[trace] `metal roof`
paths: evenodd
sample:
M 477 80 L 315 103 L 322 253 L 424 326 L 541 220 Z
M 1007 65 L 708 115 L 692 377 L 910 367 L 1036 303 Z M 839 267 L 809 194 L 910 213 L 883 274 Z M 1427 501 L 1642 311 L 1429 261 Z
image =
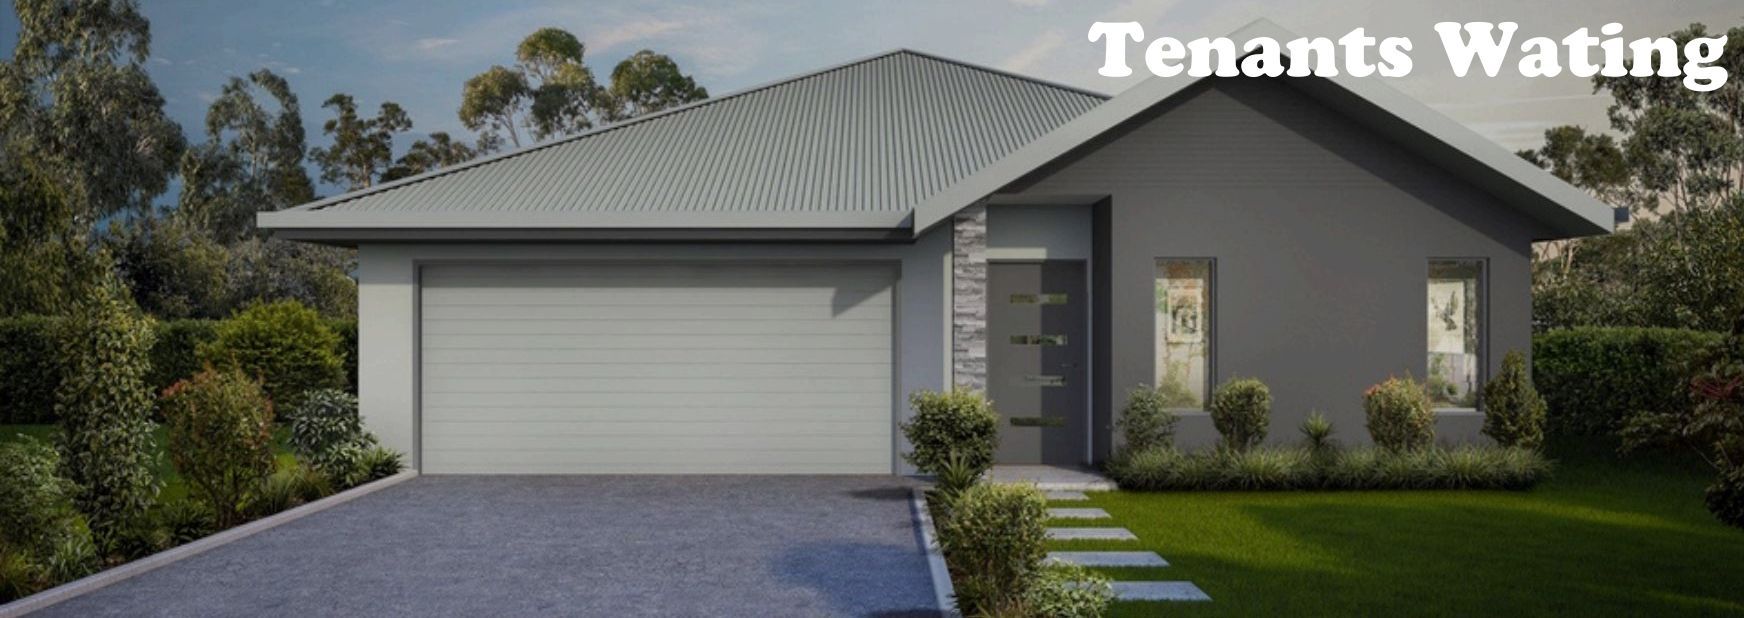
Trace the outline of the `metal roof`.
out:
M 261 216 L 261 226 L 269 228 L 422 227 L 500 228 L 505 227 L 883 227 L 901 226 L 919 203 L 1107 100 L 1103 95 L 908 50 L 898 50 L 535 146 Z

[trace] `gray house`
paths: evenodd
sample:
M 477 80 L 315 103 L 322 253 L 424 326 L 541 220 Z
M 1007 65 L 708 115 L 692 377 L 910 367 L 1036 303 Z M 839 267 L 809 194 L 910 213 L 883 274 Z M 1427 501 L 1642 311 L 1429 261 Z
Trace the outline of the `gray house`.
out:
M 1182 442 L 1207 443 L 1214 435 L 1202 410 L 1212 386 L 1235 376 L 1261 378 L 1274 392 L 1273 435 L 1285 436 L 1313 410 L 1331 417 L 1345 442 L 1363 442 L 1362 390 L 1388 376 L 1410 374 L 1431 383 L 1445 440 L 1475 439 L 1481 420 L 1476 393 L 1506 351 L 1530 348 L 1530 243 L 1609 232 L 1611 209 L 1372 78 L 1153 78 L 1115 98 L 911 51 L 896 51 L 452 168 L 259 216 L 278 237 L 359 248 L 360 396 L 366 424 L 425 473 L 899 473 L 907 392 L 961 385 L 986 389 L 1003 417 L 1000 462 L 1086 465 L 1106 458 L 1118 444 L 1114 420 L 1130 388 L 1160 385 L 1184 415 Z M 1263 22 L 1234 36 L 1294 37 Z

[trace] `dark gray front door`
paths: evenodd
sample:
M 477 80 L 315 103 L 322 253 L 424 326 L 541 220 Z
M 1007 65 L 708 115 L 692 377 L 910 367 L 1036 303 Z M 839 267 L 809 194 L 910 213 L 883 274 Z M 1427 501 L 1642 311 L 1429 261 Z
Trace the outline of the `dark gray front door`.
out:
M 1083 261 L 1046 261 L 1042 262 L 993 262 L 989 264 L 988 322 L 988 391 L 1001 417 L 998 463 L 1080 465 L 1084 464 L 1088 421 L 1086 410 L 1087 382 L 1086 291 Z

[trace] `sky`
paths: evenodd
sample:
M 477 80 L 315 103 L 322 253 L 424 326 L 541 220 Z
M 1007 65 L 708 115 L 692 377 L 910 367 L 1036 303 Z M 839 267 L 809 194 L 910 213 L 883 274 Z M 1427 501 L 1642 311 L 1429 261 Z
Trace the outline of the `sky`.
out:
M 228 77 L 266 67 L 287 78 L 300 98 L 311 147 L 326 144 L 319 127 L 330 114 L 319 104 L 336 91 L 354 95 L 368 111 L 386 99 L 399 103 L 413 116 L 415 136 L 438 130 L 470 136 L 456 117 L 463 81 L 495 64 L 511 65 L 517 41 L 540 27 L 553 26 L 574 32 L 587 45 L 587 63 L 602 77 L 623 58 L 645 47 L 671 56 L 716 96 L 898 47 L 916 49 L 1115 95 L 1148 75 L 1136 44 L 1129 59 L 1136 72 L 1129 78 L 1102 78 L 1103 46 L 1088 40 L 1089 26 L 1095 21 L 1137 21 L 1145 28 L 1147 41 L 1160 35 L 1184 39 L 1228 34 L 1255 18 L 1264 17 L 1302 35 L 1337 38 L 1360 25 L 1373 37 L 1406 36 L 1415 42 L 1413 73 L 1387 82 L 1512 150 L 1536 146 L 1545 128 L 1568 123 L 1604 129 L 1606 100 L 1581 77 L 1524 78 L 1507 69 L 1497 78 L 1453 76 L 1432 26 L 1439 21 L 1515 21 L 1521 25 L 1516 41 L 1532 36 L 1563 37 L 1578 28 L 1621 22 L 1624 37 L 1658 36 L 1700 21 L 1719 31 L 1744 24 L 1744 3 L 1737 0 L 1473 0 L 1426 2 L 1411 0 L 1012 0 L 738 1 L 534 0 L 493 2 L 421 0 L 317 0 L 282 2 L 145 1 L 141 4 L 153 27 L 149 71 L 167 100 L 167 110 L 195 142 L 201 138 L 206 107 Z M 8 55 L 17 37 L 17 19 L 8 11 L 0 20 L 0 52 Z

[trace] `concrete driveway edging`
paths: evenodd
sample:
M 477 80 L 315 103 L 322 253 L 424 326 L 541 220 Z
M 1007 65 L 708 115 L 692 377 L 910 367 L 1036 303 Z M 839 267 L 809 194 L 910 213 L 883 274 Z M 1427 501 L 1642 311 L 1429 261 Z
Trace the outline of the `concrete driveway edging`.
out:
M 397 474 L 352 488 L 300 506 L 120 565 L 62 585 L 54 587 L 0 606 L 0 618 L 15 618 L 93 592 L 162 567 L 357 499 L 417 477 L 418 471 L 409 469 Z
M 937 536 L 933 521 L 926 503 L 925 489 L 913 488 L 911 502 L 920 534 L 923 547 L 927 555 L 930 573 L 937 602 L 941 615 L 951 618 L 960 617 L 960 613 L 956 608 L 954 600 L 954 587 Z

